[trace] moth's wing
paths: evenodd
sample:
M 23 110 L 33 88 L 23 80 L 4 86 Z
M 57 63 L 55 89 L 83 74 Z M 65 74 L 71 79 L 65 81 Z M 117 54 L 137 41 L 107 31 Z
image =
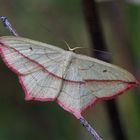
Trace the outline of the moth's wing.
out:
M 63 86 L 62 92 L 59 97 L 58 99 L 61 105 L 71 112 L 78 118 L 81 116 L 81 112 L 83 112 L 88 107 L 95 103 L 96 100 L 102 98 L 109 98 L 121 93 L 130 88 L 134 86 L 138 83 L 132 74 L 123 69 L 108 63 L 89 57 L 83 55 L 79 55 L 77 54 L 74 59 L 73 59 L 65 77 L 65 82 Z
M 61 89 L 62 81 L 62 79 L 60 79 L 48 73 L 43 70 L 38 70 L 38 71 L 31 73 L 25 76 L 19 76 L 19 79 L 22 86 L 25 92 L 25 100 L 31 100 L 48 101 L 52 101 L 56 100 L 57 97 Z
M 18 74 L 21 83 L 23 88 L 26 93 L 26 99 L 48 100 L 52 100 L 57 97 L 57 95 L 60 89 L 62 82 L 62 76 L 63 72 L 65 69 L 63 62 L 65 56 L 63 52 L 64 52 L 64 50 L 51 45 L 19 37 L 1 37 L 0 40 L 0 53 L 3 59 L 9 68 L 11 68 L 14 72 Z
M 25 75 L 41 69 L 46 69 L 50 72 L 51 72 L 54 65 L 57 70 L 57 67 L 60 67 L 59 71 L 56 71 L 61 73 L 62 66 L 61 68 L 62 61 L 60 61 L 64 59 L 63 56 L 66 57 L 63 55 L 64 50 L 51 45 L 28 39 L 20 37 L 0 37 L 0 45 L 1 55 L 4 60 L 8 66 L 9 67 L 13 69 L 13 71 L 21 75 Z M 56 75 L 61 77 L 61 74 L 56 74 Z

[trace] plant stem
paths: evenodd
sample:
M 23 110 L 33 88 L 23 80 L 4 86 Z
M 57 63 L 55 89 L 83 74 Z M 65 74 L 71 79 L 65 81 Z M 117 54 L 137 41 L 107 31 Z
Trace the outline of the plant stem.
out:
M 88 122 L 85 118 L 81 116 L 79 120 L 80 120 L 80 122 L 87 130 L 96 140 L 103 140 L 98 134 L 95 130 Z
M 3 16 L 0 16 L 0 20 L 1 20 L 5 28 L 6 27 L 14 36 L 18 36 L 17 32 L 16 31 L 12 26 L 10 22 L 8 21 L 7 17 Z

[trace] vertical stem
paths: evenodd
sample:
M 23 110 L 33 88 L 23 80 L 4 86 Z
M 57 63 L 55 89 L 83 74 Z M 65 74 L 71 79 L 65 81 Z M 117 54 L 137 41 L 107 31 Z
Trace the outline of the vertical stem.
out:
M 96 140 L 103 140 L 94 129 L 86 120 L 85 118 L 81 116 L 80 121 L 80 122 L 87 130 Z
M 85 17 L 87 24 L 88 28 L 91 38 L 92 43 L 92 47 L 94 46 L 95 49 L 102 50 L 107 50 L 106 44 L 104 39 L 103 36 L 101 25 L 99 17 L 98 8 L 96 3 L 95 0 L 82 0 L 83 9 L 84 11 Z M 124 140 L 126 140 L 127 139 L 125 134 L 123 130 L 122 131 L 122 126 L 121 121 L 119 115 L 119 113 L 115 99 L 111 100 L 106 102 L 106 106 L 109 118 L 112 131 L 114 135 L 114 139 L 119 140 L 119 139 Z M 111 62 L 111 58 L 110 58 L 99 52 L 96 52 L 94 56 L 99 59 L 103 60 L 107 62 Z

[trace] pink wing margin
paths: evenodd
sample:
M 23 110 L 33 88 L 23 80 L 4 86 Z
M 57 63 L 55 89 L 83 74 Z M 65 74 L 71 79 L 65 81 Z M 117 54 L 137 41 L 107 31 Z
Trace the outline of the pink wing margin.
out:
M 73 114 L 78 118 L 80 118 L 81 115 L 79 111 L 69 107 L 69 106 L 55 98 L 41 98 L 31 97 L 27 89 L 26 90 L 26 85 L 24 83 L 24 75 L 21 73 L 10 64 L 8 60 L 5 56 L 5 53 L 3 49 L 6 47 L 7 48 L 9 47 L 7 46 L 1 42 L 0 43 L 0 54 L 3 60 L 9 69 L 10 69 L 15 73 L 17 74 L 19 79 L 19 83 L 21 84 L 23 91 L 24 89 L 25 95 L 25 100 L 29 101 L 30 100 L 45 101 L 53 101 L 55 100 L 60 106 L 64 108 L 64 110 L 65 110 L 72 113 Z M 43 66 L 36 62 L 32 60 L 31 60 L 25 56 L 23 54 L 22 56 L 27 59 L 28 59 L 33 63 L 40 67 L 46 69 Z M 62 79 L 62 77 L 59 77 L 51 73 L 46 70 L 47 74 L 48 72 L 49 74 L 57 79 L 63 80 Z M 17 50 L 13 49 L 15 52 L 19 52 Z M 20 52 L 19 53 L 20 55 Z
M 125 87 L 119 91 L 116 92 L 111 95 L 99 98 L 97 96 L 95 99 L 95 97 L 85 106 L 81 109 L 79 110 L 77 110 L 68 106 L 68 105 L 63 102 L 62 103 L 59 99 L 53 98 L 30 98 L 30 96 L 26 88 L 26 85 L 24 85 L 24 75 L 23 75 L 10 64 L 9 63 L 9 62 L 5 56 L 5 52 L 4 52 L 3 48 L 7 47 L 9 47 L 4 44 L 0 42 L 0 54 L 3 60 L 8 67 L 9 68 L 18 75 L 19 79 L 19 81 L 25 93 L 25 100 L 31 100 L 48 101 L 52 101 L 56 100 L 59 105 L 69 112 L 70 112 L 79 119 L 81 117 L 81 113 L 82 113 L 90 107 L 94 105 L 99 99 L 108 99 L 112 98 L 117 95 L 121 94 L 131 88 L 136 86 L 138 83 L 138 81 L 136 80 L 131 82 L 127 82 L 127 83 L 126 87 Z M 20 56 L 21 55 L 25 58 L 30 60 L 33 63 L 39 67 L 44 68 L 42 69 L 46 69 L 42 65 L 35 61 L 31 60 L 25 56 L 21 54 L 20 53 L 19 51 Z M 56 78 L 61 80 L 65 80 L 66 79 L 62 79 L 62 77 L 57 77 L 59 76 L 50 73 L 46 70 L 47 74 L 48 73 L 52 76 Z M 85 81 L 90 83 L 94 82 L 98 82 L 99 81 L 91 80 L 87 80 Z M 73 82 L 75 81 L 66 80 L 67 82 Z M 105 81 L 100 81 L 103 82 L 107 82 Z M 19 52 L 16 50 L 15 50 L 15 51 Z M 76 84 L 78 82 L 77 80 Z M 117 80 L 116 82 L 118 82 Z
M 108 100 L 114 98 L 114 97 L 122 94 L 128 90 L 132 88 L 137 86 L 139 83 L 137 80 L 135 81 L 126 83 L 129 84 L 124 88 L 114 93 L 111 94 L 113 95 L 107 96 L 106 96 L 98 98 L 98 97 L 94 99 L 88 104 L 84 107 L 82 108 L 81 113 L 86 111 L 86 110 L 92 106 L 94 106 L 98 100 Z

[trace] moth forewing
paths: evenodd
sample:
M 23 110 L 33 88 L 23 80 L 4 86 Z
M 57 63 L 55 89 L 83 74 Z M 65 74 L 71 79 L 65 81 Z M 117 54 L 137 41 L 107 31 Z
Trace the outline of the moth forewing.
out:
M 82 62 L 84 61 L 88 61 L 86 62 L 90 64 L 88 65 L 92 65 L 91 70 L 89 67 L 88 71 L 92 70 L 93 71 L 95 70 L 96 71 L 101 74 L 98 75 L 102 75 L 101 79 L 100 78 L 99 80 L 101 80 L 102 79 L 103 80 L 121 80 L 125 82 L 131 82 L 138 83 L 138 81 L 136 79 L 131 73 L 124 69 L 118 66 L 102 61 L 98 59 L 83 55 L 79 54 L 76 55 L 77 59 L 78 59 Z M 92 81 L 92 77 L 88 77 L 88 81 L 91 78 Z M 81 65 L 84 65 L 84 63 L 81 63 Z M 93 79 L 96 80 L 97 80 L 99 79 Z M 109 77 L 110 76 L 112 77 Z

